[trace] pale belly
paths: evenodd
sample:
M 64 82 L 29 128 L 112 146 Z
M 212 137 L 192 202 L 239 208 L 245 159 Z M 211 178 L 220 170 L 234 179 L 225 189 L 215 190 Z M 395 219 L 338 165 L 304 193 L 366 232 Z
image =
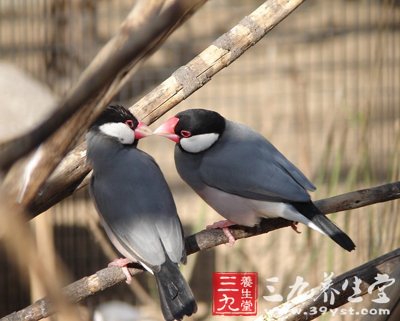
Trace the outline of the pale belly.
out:
M 290 220 L 299 221 L 304 221 L 305 217 L 296 211 L 291 205 L 280 202 L 271 202 L 254 200 L 227 193 L 217 189 L 209 187 L 205 187 L 199 194 L 212 208 L 225 218 L 239 225 L 252 226 L 258 224 L 261 218 L 271 218 L 282 217 Z

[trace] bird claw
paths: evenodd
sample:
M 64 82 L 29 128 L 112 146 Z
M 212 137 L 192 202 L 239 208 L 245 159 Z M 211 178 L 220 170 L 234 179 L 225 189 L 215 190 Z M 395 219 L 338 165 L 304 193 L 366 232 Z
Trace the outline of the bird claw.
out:
M 228 220 L 222 220 L 217 222 L 216 222 L 210 225 L 208 225 L 207 224 L 206 229 L 222 229 L 236 224 Z
M 129 284 L 131 283 L 132 279 L 132 277 L 127 267 L 128 264 L 133 262 L 132 261 L 126 258 L 119 258 L 114 260 L 108 264 L 109 268 L 111 266 L 121 267 L 122 271 L 126 277 L 126 283 Z
M 234 237 L 230 231 L 228 227 L 236 224 L 228 220 L 222 220 L 209 225 L 208 226 L 207 224 L 206 229 L 222 229 L 222 230 L 227 238 L 228 238 L 228 242 L 227 245 L 231 247 L 233 246 L 235 242 L 235 238 Z
M 290 226 L 291 226 L 291 227 L 296 233 L 301 234 L 301 231 L 299 231 L 297 226 L 298 222 L 292 222 Z
M 233 246 L 235 243 L 235 239 L 231 232 L 230 232 L 229 228 L 225 227 L 223 227 L 222 230 L 227 238 L 228 238 L 228 243 L 226 244 L 230 247 L 234 247 Z

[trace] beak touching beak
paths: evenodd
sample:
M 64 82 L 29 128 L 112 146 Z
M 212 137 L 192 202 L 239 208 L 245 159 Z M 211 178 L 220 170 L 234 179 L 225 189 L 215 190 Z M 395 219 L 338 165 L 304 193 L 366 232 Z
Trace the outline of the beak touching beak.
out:
M 179 118 L 175 117 L 172 117 L 160 126 L 154 131 L 154 134 L 157 135 L 165 137 L 175 142 L 175 143 L 179 143 L 180 139 L 180 137 L 176 134 L 175 133 L 175 127 L 179 121 Z
M 139 122 L 138 125 L 134 131 L 135 133 L 135 139 L 137 139 L 138 140 L 151 135 L 153 134 L 152 130 L 146 125 L 142 122 Z

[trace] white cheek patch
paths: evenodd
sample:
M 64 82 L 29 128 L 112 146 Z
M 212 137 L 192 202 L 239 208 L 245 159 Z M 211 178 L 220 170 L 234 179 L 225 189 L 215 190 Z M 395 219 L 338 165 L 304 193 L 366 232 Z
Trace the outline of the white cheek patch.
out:
M 180 144 L 185 151 L 192 153 L 196 153 L 201 152 L 209 148 L 218 140 L 219 136 L 219 134 L 215 133 L 209 133 L 205 134 L 195 135 L 194 136 L 186 138 L 181 138 L 180 140 Z
M 99 127 L 100 131 L 106 135 L 117 138 L 122 144 L 132 144 L 135 140 L 135 134 L 133 130 L 127 125 L 123 123 L 106 123 L 100 126 Z

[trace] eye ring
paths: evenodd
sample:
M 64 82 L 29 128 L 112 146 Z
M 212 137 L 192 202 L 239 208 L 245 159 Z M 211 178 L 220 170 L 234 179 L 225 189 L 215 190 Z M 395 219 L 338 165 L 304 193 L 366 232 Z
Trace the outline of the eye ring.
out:
M 181 130 L 180 133 L 181 136 L 185 138 L 188 138 L 192 136 L 190 135 L 192 135 L 190 131 L 185 130 Z
M 134 124 L 133 120 L 129 120 L 131 119 L 125 121 L 126 126 L 127 124 L 132 130 L 134 126 Z

